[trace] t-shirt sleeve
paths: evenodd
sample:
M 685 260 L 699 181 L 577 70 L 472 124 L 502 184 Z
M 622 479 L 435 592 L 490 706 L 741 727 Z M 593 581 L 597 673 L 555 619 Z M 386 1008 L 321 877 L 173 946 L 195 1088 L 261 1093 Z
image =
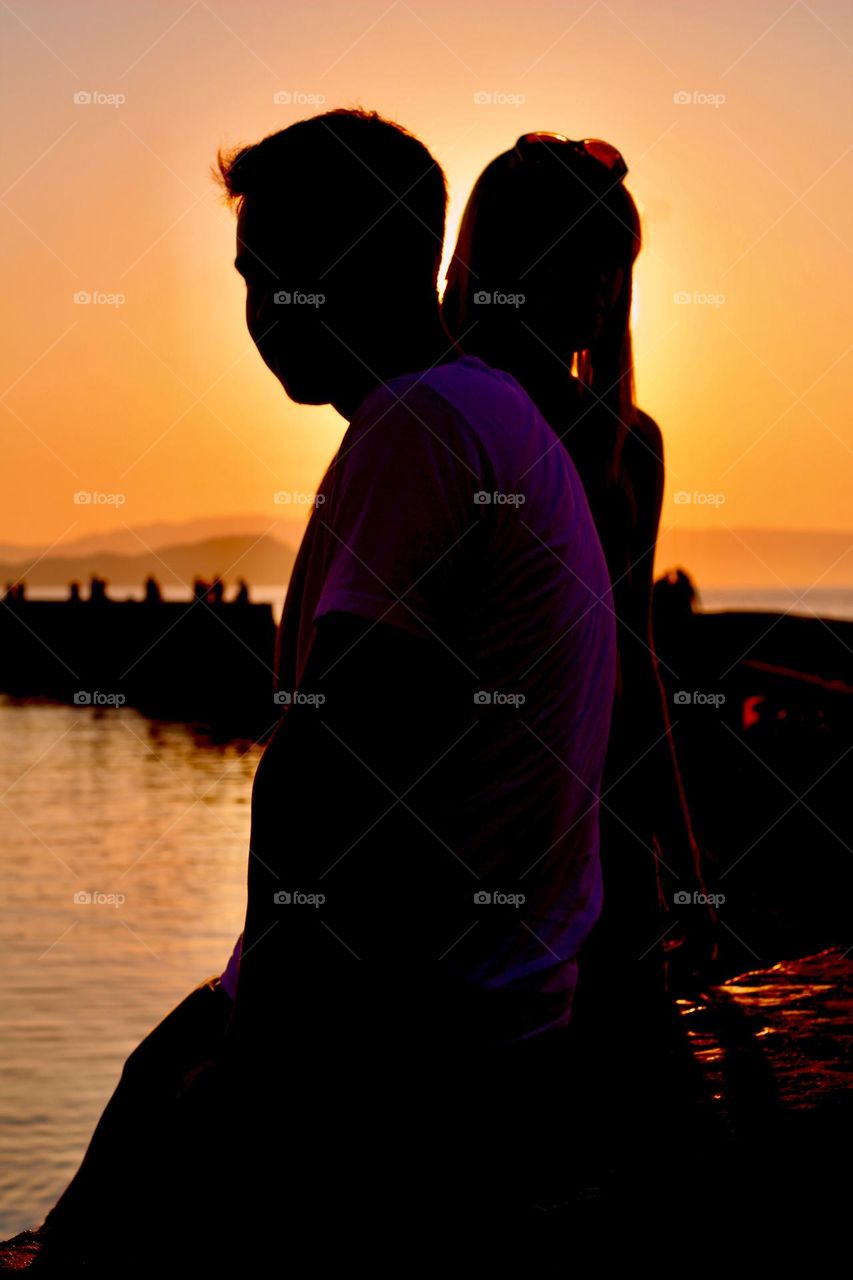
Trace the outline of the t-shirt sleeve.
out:
M 441 634 L 461 588 L 482 517 L 473 495 L 482 488 L 482 465 L 474 433 L 462 416 L 438 394 L 425 386 L 410 390 L 401 401 L 386 388 L 373 393 L 352 422 L 333 465 L 335 473 L 326 506 L 317 513 L 327 542 L 322 585 L 313 620 L 339 610 L 393 625 L 420 636 Z

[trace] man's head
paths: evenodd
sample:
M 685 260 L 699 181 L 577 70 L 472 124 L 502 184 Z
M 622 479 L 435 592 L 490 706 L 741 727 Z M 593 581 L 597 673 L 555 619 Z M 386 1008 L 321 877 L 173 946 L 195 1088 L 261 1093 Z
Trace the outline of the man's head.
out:
M 247 282 L 247 325 L 260 353 L 292 399 L 303 404 L 337 402 L 347 391 L 348 384 L 370 372 L 385 346 L 418 321 L 425 308 L 435 308 L 437 274 L 443 241 L 447 195 L 443 172 L 423 144 L 399 126 L 368 112 L 336 110 L 305 120 L 218 159 L 219 177 L 238 214 L 236 266 Z

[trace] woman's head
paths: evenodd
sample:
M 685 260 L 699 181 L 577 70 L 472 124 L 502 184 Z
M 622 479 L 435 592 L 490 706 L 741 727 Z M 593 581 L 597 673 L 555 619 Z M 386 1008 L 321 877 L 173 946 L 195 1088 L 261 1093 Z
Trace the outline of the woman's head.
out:
M 622 182 L 626 169 L 619 153 L 602 143 L 578 143 L 553 135 L 525 135 L 514 148 L 493 159 L 477 180 L 466 207 L 448 276 L 443 305 L 446 325 L 463 348 L 493 364 L 517 372 L 527 353 L 539 365 L 548 352 L 570 369 L 576 360 L 578 376 L 629 425 L 633 398 L 630 322 L 632 266 L 640 247 L 640 222 L 635 204 Z

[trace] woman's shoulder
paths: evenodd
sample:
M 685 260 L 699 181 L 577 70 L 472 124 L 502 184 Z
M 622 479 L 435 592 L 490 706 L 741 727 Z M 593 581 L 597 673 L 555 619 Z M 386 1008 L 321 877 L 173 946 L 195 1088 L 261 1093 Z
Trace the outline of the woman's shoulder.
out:
M 636 409 L 634 420 L 626 438 L 626 448 L 629 442 L 633 444 L 635 454 L 651 454 L 663 465 L 663 437 L 658 423 L 649 415 L 640 409 Z
M 662 491 L 664 479 L 664 449 L 662 433 L 656 421 L 649 415 L 638 409 L 635 413 L 634 420 L 625 438 L 622 457 L 622 470 L 636 489 Z
M 633 498 L 635 514 L 635 527 L 639 536 L 647 541 L 655 536 L 662 506 L 664 485 L 664 451 L 662 433 L 656 421 L 649 415 L 638 409 L 631 427 L 626 437 L 622 457 L 622 471 L 625 483 Z

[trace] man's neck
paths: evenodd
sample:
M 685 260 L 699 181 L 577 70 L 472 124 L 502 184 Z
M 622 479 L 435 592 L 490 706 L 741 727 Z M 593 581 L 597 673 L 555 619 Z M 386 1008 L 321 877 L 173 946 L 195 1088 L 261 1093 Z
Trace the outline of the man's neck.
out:
M 369 350 L 360 349 L 353 362 L 352 376 L 346 380 L 346 384 L 332 401 L 333 406 L 346 420 L 351 420 L 359 406 L 371 391 L 401 374 L 428 370 L 439 364 L 459 357 L 462 353 L 456 347 L 443 325 L 437 308 L 424 320 L 416 322 L 399 317 L 394 332 L 385 335 L 384 340 L 371 346 Z

